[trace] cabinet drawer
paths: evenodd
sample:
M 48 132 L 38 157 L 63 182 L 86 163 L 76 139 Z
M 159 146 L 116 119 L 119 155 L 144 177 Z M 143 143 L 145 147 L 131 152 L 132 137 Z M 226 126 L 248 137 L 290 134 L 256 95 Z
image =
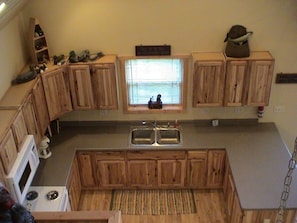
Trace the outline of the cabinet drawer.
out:
M 103 152 L 96 152 L 95 156 L 96 160 L 124 160 L 125 158 L 125 153 L 122 151 L 115 151 L 107 152 L 109 151 L 105 151 Z
M 188 159 L 206 159 L 207 155 L 207 151 L 205 150 L 200 151 L 202 150 L 198 151 L 188 151 Z
M 158 151 L 152 150 L 154 151 L 132 151 L 127 153 L 127 158 L 130 159 L 185 159 L 186 157 L 186 151 Z

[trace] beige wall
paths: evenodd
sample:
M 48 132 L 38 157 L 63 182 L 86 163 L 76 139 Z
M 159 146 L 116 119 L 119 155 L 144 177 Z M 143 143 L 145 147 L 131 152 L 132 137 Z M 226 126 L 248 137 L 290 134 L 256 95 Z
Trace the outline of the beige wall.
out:
M 296 0 L 281 1 L 277 0 L 253 0 L 247 1 L 229 0 L 225 1 L 219 0 L 171 0 L 153 0 L 149 1 L 131 0 L 122 1 L 118 0 L 61 0 L 31 0 L 23 11 L 24 22 L 28 23 L 29 17 L 37 17 L 48 37 L 48 42 L 52 55 L 68 54 L 71 49 L 79 53 L 81 50 L 88 49 L 93 52 L 115 53 L 121 55 L 134 55 L 134 46 L 140 44 L 171 44 L 173 54 L 188 53 L 195 51 L 221 51 L 224 47 L 224 38 L 230 27 L 235 24 L 242 24 L 255 33 L 250 40 L 250 50 L 269 50 L 276 59 L 275 74 L 281 72 L 297 72 L 297 4 Z M 104 111 L 74 112 L 64 117 L 63 120 L 87 120 L 162 119 L 200 119 L 223 118 L 256 118 L 256 109 L 244 107 L 241 112 L 236 112 L 234 108 L 225 108 L 191 109 L 191 100 L 189 96 L 187 112 L 183 114 L 161 115 L 131 115 L 123 114 L 122 110 L 109 112 Z M 293 143 L 297 133 L 297 123 L 296 84 L 288 85 L 273 84 L 270 103 L 265 109 L 264 117 L 260 122 L 275 122 L 290 150 L 293 150 Z M 284 112 L 279 113 L 273 112 L 276 106 L 283 108 Z M 5 68 L 11 71 L 12 64 L 3 64 Z M 6 75 L 1 74 L 6 80 L 11 78 L 11 74 Z M 6 56 L 1 47 L 0 57 Z M 17 24 L 9 26 L 13 29 L 17 27 Z M 187 91 L 191 92 L 191 83 Z M 4 35 L 1 29 L 0 36 Z M 5 52 L 9 52 L 6 46 Z
M 9 88 L 11 82 L 15 77 L 22 69 L 25 65 L 27 60 L 27 55 L 25 42 L 24 37 L 24 27 L 22 15 L 16 16 L 0 29 L 0 79 L 1 77 L 0 86 L 0 96 L 4 95 L 5 91 Z

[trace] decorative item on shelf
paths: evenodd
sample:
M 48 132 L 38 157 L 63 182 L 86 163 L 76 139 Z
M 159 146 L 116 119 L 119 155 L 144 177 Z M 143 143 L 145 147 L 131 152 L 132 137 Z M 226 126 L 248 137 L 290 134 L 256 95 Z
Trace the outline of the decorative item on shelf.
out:
M 158 94 L 157 96 L 157 100 L 155 101 L 153 101 L 153 97 L 152 96 L 148 102 L 148 108 L 151 109 L 162 109 L 162 107 L 161 94 Z
M 93 61 L 100 58 L 104 56 L 105 55 L 101 52 L 99 52 L 95 54 L 90 54 L 89 50 L 85 50 L 83 51 L 78 55 L 77 56 L 74 50 L 71 50 L 69 54 L 69 62 L 72 63 L 82 62 L 86 62 L 90 60 Z
M 26 72 L 19 74 L 12 82 L 13 85 L 18 84 L 24 83 L 32 80 L 36 78 L 37 74 L 37 73 L 34 66 L 32 64 L 30 67 L 30 70 Z
M 56 65 L 63 65 L 65 62 L 65 56 L 62 54 L 58 56 L 54 55 L 53 57 L 54 63 Z
M 227 42 L 226 49 L 225 47 L 225 52 L 226 56 L 231 57 L 239 58 L 246 57 L 250 56 L 250 51 L 249 47 L 248 38 L 254 33 L 252 32 L 247 32 L 246 27 L 245 27 L 241 25 L 233 25 L 227 34 L 225 39 L 224 42 Z
M 40 64 L 47 63 L 49 62 L 51 57 L 50 58 L 49 50 L 47 42 L 45 33 L 40 24 L 39 23 L 38 19 L 34 18 L 30 18 L 29 25 L 29 47 L 31 59 L 32 64 Z

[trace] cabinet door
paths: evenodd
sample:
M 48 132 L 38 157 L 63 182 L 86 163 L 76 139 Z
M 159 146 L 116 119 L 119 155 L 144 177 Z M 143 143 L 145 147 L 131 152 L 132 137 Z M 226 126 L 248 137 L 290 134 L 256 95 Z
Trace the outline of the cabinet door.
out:
M 74 66 L 69 66 L 69 79 L 71 96 L 74 110 L 85 110 L 94 108 L 94 103 L 92 86 L 90 73 L 90 69 L 89 65 L 72 65 Z
M 193 107 L 214 106 L 222 106 L 223 104 L 224 81 L 225 81 L 224 65 L 223 61 L 209 61 L 211 62 L 203 61 L 198 61 L 194 63 L 193 84 Z
M 34 107 L 31 93 L 26 100 L 26 102 L 24 103 L 22 111 L 23 111 L 24 116 L 26 124 L 28 131 L 28 133 L 34 135 L 35 143 L 38 145 L 41 140 L 42 136 L 39 130 L 39 128 L 37 122 L 37 116 Z
M 117 109 L 118 107 L 117 92 L 116 73 L 115 68 L 115 64 L 97 64 L 92 66 L 92 75 L 93 93 L 94 95 L 95 105 L 97 109 Z
M 163 188 L 182 187 L 185 185 L 186 167 L 186 160 L 157 160 L 157 170 L 158 174 L 157 175 L 158 183 L 158 187 Z
M 226 71 L 226 75 L 225 96 L 224 102 L 225 106 L 243 106 L 244 104 L 244 94 L 245 90 L 246 76 L 248 68 L 248 61 L 241 60 L 239 61 L 228 61 L 227 64 Z
M 128 180 L 128 185 L 129 187 L 142 188 L 152 188 L 156 186 L 155 181 L 156 183 L 156 161 L 152 160 L 130 160 L 127 162 Z
M 25 137 L 28 133 L 26 123 L 23 114 L 22 110 L 20 110 L 17 115 L 11 126 L 11 128 L 13 132 L 15 139 L 16 145 L 19 152 L 22 144 L 25 138 Z
M 65 80 L 64 76 L 64 72 L 62 68 L 59 69 L 47 72 L 41 75 L 44 87 L 46 99 L 47 104 L 49 113 L 50 121 L 52 121 L 58 118 L 62 115 L 68 112 L 72 111 L 72 106 L 70 97 L 70 93 Z
M 243 215 L 243 214 L 240 204 L 239 199 L 236 193 L 234 195 L 233 205 L 232 210 L 231 219 L 230 223 L 242 223 Z
M 274 61 L 262 61 L 258 60 L 260 61 L 251 61 L 249 75 L 249 86 L 247 98 L 247 105 L 252 106 L 264 106 L 268 105 L 269 101 L 270 94 L 272 81 L 273 71 L 274 65 Z
M 81 183 L 80 179 L 78 163 L 77 158 L 75 158 L 71 169 L 70 179 L 67 185 L 68 185 L 69 200 L 70 202 L 72 212 L 73 211 L 77 211 L 79 206 L 80 197 L 81 191 Z
M 44 89 L 43 84 L 41 78 L 38 78 L 32 90 L 33 100 L 34 107 L 36 112 L 37 120 L 37 124 L 38 124 L 41 135 L 44 135 L 49 125 L 49 118 L 48 109 L 46 101 Z
M 189 151 L 188 156 L 188 176 L 187 178 L 188 186 L 192 188 L 202 188 L 206 186 L 206 179 L 207 159 L 207 152 L 205 151 Z
M 14 139 L 13 134 L 11 129 L 10 129 L 3 140 L 0 146 L 0 156 L 2 163 L 3 168 L 6 175 L 9 173 L 16 159 L 17 155 L 17 148 Z
M 230 174 L 228 174 L 228 179 L 226 187 L 226 198 L 227 198 L 226 200 L 227 212 L 229 216 L 231 216 L 233 209 L 232 211 L 233 207 L 235 191 L 235 187 L 233 181 L 232 175 Z
M 121 188 L 126 186 L 126 174 L 125 161 L 123 160 L 98 160 L 97 159 L 96 164 L 97 177 L 99 185 L 104 188 Z
M 224 175 L 225 165 L 225 151 L 223 150 L 209 150 L 208 154 L 208 158 L 207 177 L 207 187 L 212 188 L 221 188 L 223 184 Z
M 82 187 L 88 188 L 97 186 L 94 173 L 93 170 L 92 157 L 92 153 L 88 152 L 78 152 L 77 154 L 79 171 L 80 173 L 80 178 Z

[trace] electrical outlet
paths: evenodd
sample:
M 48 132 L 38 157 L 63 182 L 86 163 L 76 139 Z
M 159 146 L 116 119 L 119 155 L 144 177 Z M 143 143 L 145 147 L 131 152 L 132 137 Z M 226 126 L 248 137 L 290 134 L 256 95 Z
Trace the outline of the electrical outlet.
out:
M 264 219 L 263 223 L 270 223 L 270 219 Z
M 283 106 L 275 106 L 273 109 L 273 111 L 277 113 L 284 112 L 285 112 L 285 107 Z

